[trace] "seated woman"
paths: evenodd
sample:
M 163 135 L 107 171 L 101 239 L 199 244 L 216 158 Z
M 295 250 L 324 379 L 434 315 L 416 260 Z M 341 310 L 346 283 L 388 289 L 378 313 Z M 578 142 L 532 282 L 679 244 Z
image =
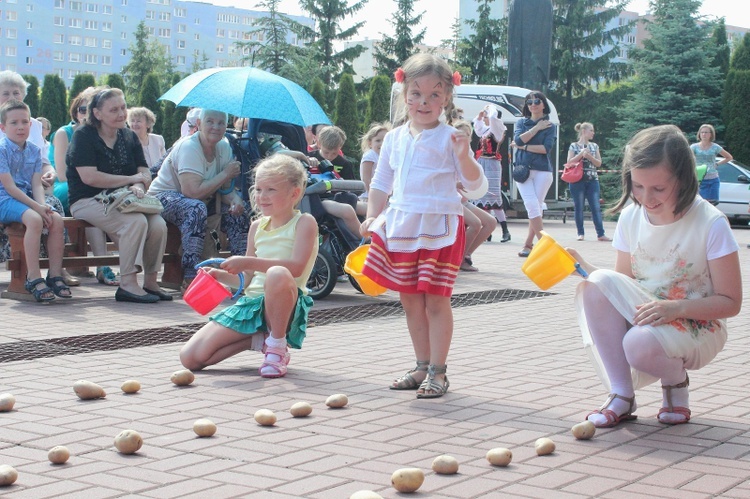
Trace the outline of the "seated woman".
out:
M 226 129 L 227 113 L 202 108 L 196 123 L 198 132 L 177 142 L 165 160 L 148 192 L 158 197 L 164 206 L 163 218 L 180 229 L 183 253 L 182 264 L 184 275 L 183 288 L 187 287 L 197 274 L 195 265 L 201 262 L 209 215 L 221 214 L 220 230 L 227 234 L 229 249 L 233 255 L 245 254 L 250 223 L 246 213 L 247 207 L 238 192 L 230 184 L 240 173 L 240 163 L 234 160 L 230 145 L 224 136 Z
M 150 169 L 156 162 L 162 158 L 166 152 L 165 146 L 165 142 L 162 136 L 152 133 L 156 118 L 155 114 L 150 110 L 144 107 L 136 107 L 128 110 L 128 115 L 127 122 L 131 130 L 135 132 L 143 148 L 145 159 Z
M 141 146 L 135 133 L 125 127 L 127 110 L 123 92 L 116 88 L 103 87 L 93 96 L 87 110 L 86 124 L 80 127 L 74 134 L 66 156 L 70 206 L 72 215 L 105 231 L 118 246 L 119 250 L 121 278 L 115 297 L 117 301 L 141 303 L 151 303 L 161 300 L 171 300 L 172 296 L 161 291 L 157 283 L 157 274 L 161 267 L 167 236 L 166 222 L 159 214 L 121 213 L 115 209 L 105 211 L 103 205 L 94 197 L 103 190 L 127 187 L 138 197 L 143 197 L 151 178 Z M 144 271 L 143 288 L 139 285 L 136 274 Z

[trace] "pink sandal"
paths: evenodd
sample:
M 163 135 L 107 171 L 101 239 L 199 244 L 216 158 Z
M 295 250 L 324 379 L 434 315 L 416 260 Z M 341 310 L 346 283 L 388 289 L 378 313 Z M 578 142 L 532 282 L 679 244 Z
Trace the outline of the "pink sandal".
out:
M 662 389 L 666 390 L 667 406 L 660 409 L 657 416 L 657 420 L 663 424 L 676 425 L 688 423 L 691 417 L 691 410 L 688 408 L 680 406 L 673 406 L 671 394 L 672 389 L 677 389 L 689 387 L 689 378 L 686 372 L 686 380 L 676 385 L 662 385 Z M 669 413 L 681 415 L 685 417 L 685 419 L 680 421 L 672 422 L 662 420 L 660 416 L 665 413 Z
M 637 419 L 637 415 L 632 414 L 635 400 L 635 397 L 628 398 L 611 392 L 604 404 L 598 409 L 589 413 L 584 419 L 588 421 L 588 417 L 594 414 L 602 414 L 608 421 L 602 425 L 595 425 L 599 428 L 610 428 L 616 426 L 621 422 Z M 617 415 L 613 410 L 606 408 L 616 399 L 620 399 L 628 403 L 629 403 L 629 408 L 623 415 Z
M 282 349 L 272 348 L 265 346 L 265 357 L 264 361 L 259 368 L 259 373 L 262 378 L 279 378 L 285 376 L 287 373 L 287 366 L 290 361 L 290 354 L 287 348 Z M 273 360 L 269 360 L 269 355 L 275 355 L 281 358 L 281 361 Z M 264 373 L 263 369 L 267 367 L 271 368 L 277 372 Z

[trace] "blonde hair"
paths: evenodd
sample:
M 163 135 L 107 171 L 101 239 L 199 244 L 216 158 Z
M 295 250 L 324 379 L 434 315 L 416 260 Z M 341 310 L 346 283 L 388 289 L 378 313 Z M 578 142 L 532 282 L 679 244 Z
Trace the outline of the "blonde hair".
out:
M 445 60 L 433 54 L 427 53 L 419 53 L 410 57 L 403 65 L 402 70 L 404 74 L 404 78 L 401 95 L 405 95 L 409 87 L 413 81 L 424 76 L 433 75 L 438 77 L 444 86 L 446 93 L 449 98 L 444 107 L 446 110 L 446 119 L 450 120 L 454 108 L 453 101 L 453 92 L 454 88 L 453 79 L 453 73 Z M 407 110 L 404 97 L 398 100 L 397 119 L 393 120 L 397 123 L 404 123 L 408 121 Z
M 300 194 L 295 204 L 301 200 L 304 194 L 307 183 L 307 173 L 300 161 L 295 159 L 288 155 L 282 154 L 275 154 L 260 161 L 256 166 L 254 170 L 254 176 L 256 183 L 259 178 L 266 178 L 276 176 L 280 176 L 289 183 L 291 189 L 300 187 Z M 250 201 L 253 208 L 256 213 L 256 218 L 260 216 L 261 211 L 256 202 L 255 184 L 250 189 Z
M 709 139 L 713 142 L 716 138 L 716 134 L 715 129 L 711 124 L 702 124 L 699 128 L 698 132 L 696 133 L 696 137 L 699 142 L 701 141 L 701 137 L 700 134 L 701 130 L 705 128 L 709 130 L 711 133 L 711 139 Z
M 362 136 L 360 144 L 362 154 L 366 153 L 371 147 L 371 142 L 380 132 L 385 131 L 386 133 L 391 130 L 391 125 L 387 122 L 379 123 L 381 122 L 373 122 L 368 131 Z
M 663 125 L 649 128 L 640 131 L 633 137 L 625 148 L 622 171 L 622 195 L 616 205 L 608 212 L 615 213 L 623 209 L 631 198 L 635 204 L 640 204 L 632 194 L 632 169 L 638 169 L 655 167 L 662 164 L 666 164 L 671 173 L 676 177 L 678 185 L 678 192 L 674 215 L 681 213 L 689 207 L 694 200 L 698 192 L 698 185 L 694 155 L 685 136 L 679 128 L 673 125 Z
M 345 132 L 340 128 L 336 126 L 326 126 L 318 131 L 317 138 L 318 147 L 333 150 L 339 150 L 344 144 L 347 138 Z
M 582 123 L 577 123 L 574 128 L 575 130 L 578 134 L 578 138 L 580 139 L 584 130 L 590 129 L 594 129 L 594 125 L 592 123 L 588 122 L 580 122 Z
M 131 123 L 131 119 L 139 118 L 143 118 L 146 120 L 147 128 L 147 132 L 150 133 L 153 131 L 153 127 L 156 122 L 156 116 L 150 109 L 143 107 L 136 107 L 128 109 L 128 113 L 127 120 L 129 127 Z

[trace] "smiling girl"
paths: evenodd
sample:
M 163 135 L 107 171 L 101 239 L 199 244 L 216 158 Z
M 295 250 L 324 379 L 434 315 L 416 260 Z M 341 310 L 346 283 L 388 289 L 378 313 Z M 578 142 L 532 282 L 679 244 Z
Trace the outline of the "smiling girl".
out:
M 664 403 L 657 416 L 659 422 L 667 424 L 687 423 L 690 419 L 687 370 L 699 369 L 709 363 L 723 348 L 728 334 L 724 319 L 740 313 L 742 291 L 737 243 L 723 214 L 699 196 L 694 157 L 682 132 L 676 126 L 666 125 L 643 130 L 636 135 L 625 149 L 622 178 L 623 194 L 614 210 L 622 210 L 612 244 L 617 250 L 615 270 L 598 270 L 582 260 L 577 252 L 569 250 L 591 276 L 577 287 L 576 301 L 584 343 L 595 362 L 595 367 L 610 395 L 601 407 L 586 417 L 598 427 L 612 427 L 624 420 L 635 419 L 635 390 L 661 379 Z

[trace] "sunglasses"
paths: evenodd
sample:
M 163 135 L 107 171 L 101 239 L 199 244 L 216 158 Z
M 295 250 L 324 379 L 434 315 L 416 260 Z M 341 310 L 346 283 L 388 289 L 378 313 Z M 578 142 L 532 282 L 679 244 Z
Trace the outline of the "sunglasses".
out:
M 531 99 L 527 99 L 526 101 L 526 105 L 528 106 L 533 105 L 537 105 L 542 104 L 542 100 L 539 98 L 535 98 Z
M 85 114 L 87 111 L 87 106 L 80 106 L 77 108 L 77 112 L 80 113 Z

